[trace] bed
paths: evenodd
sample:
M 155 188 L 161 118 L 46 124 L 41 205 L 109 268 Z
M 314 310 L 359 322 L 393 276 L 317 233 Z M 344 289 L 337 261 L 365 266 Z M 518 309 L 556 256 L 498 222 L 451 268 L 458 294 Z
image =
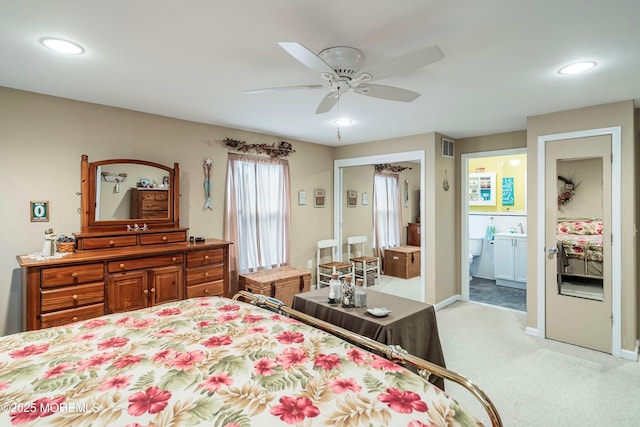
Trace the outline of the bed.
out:
M 348 341 L 320 329 L 294 319 L 296 312 L 265 297 L 243 292 L 240 297 L 251 302 L 219 297 L 189 299 L 134 311 L 109 315 L 68 325 L 0 337 L 0 425 L 100 426 L 105 425 L 133 426 L 206 425 L 222 427 L 296 425 L 370 426 L 480 425 L 478 420 L 449 396 L 420 376 L 378 354 L 375 347 L 370 352 L 359 347 L 368 341 L 352 334 Z M 430 371 L 462 384 L 484 404 L 493 425 L 502 425 L 497 411 L 483 392 L 463 377 L 424 361 Z M 395 349 L 387 350 L 387 356 L 413 363 L 422 361 Z
M 593 219 L 580 219 L 576 220 L 566 219 L 562 219 L 557 222 L 556 234 L 557 234 L 560 274 L 566 276 L 577 276 L 602 279 L 603 271 L 602 265 L 603 255 L 603 224 L 601 220 Z

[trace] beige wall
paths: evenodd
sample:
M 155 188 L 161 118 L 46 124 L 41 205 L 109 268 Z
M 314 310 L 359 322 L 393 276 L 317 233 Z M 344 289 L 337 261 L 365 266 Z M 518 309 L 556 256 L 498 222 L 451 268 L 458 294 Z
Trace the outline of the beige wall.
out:
M 178 161 L 181 171 L 181 225 L 189 228 L 192 235 L 222 238 L 226 160 L 228 149 L 220 142 L 226 137 L 245 140 L 251 143 L 271 143 L 280 141 L 275 137 L 52 97 L 0 87 L 0 148 L 4 163 L 0 171 L 4 202 L 0 206 L 3 243 L 0 265 L 4 285 L 0 289 L 0 335 L 21 330 L 21 279 L 15 255 L 38 252 L 42 249 L 44 230 L 51 227 L 59 234 L 70 234 L 80 231 L 80 198 L 76 193 L 80 191 L 80 160 L 82 154 L 88 154 L 90 161 L 118 158 L 143 159 L 170 166 Z M 332 234 L 333 200 L 328 198 L 326 208 L 314 208 L 311 198 L 305 207 L 297 205 L 297 193 L 301 188 L 311 194 L 313 188 L 332 189 L 333 148 L 321 145 L 289 140 L 297 151 L 289 156 L 292 194 L 292 265 L 307 268 L 307 261 L 315 258 L 315 242 Z M 203 162 L 207 157 L 213 159 L 212 178 L 214 211 L 204 211 Z M 30 223 L 29 200 L 50 200 L 50 221 L 45 223 Z
M 634 230 L 636 217 L 636 190 L 634 162 L 635 157 L 634 124 L 634 113 L 633 100 L 615 103 L 537 116 L 529 117 L 527 129 L 528 162 L 529 166 L 528 175 L 528 224 L 529 230 L 528 249 L 529 253 L 536 253 L 538 245 L 536 238 L 538 234 L 537 193 L 545 189 L 538 189 L 537 178 L 538 161 L 537 154 L 538 136 L 618 126 L 622 128 L 621 179 L 622 209 L 621 216 L 622 230 Z M 621 237 L 622 255 L 622 350 L 633 350 L 636 344 L 638 323 L 636 308 L 637 295 L 636 260 L 636 233 L 623 232 Z M 536 258 L 530 257 L 528 265 L 527 309 L 528 313 L 528 327 L 537 328 L 538 322 L 537 312 L 538 308 L 537 294 L 539 283 L 543 283 L 544 279 L 538 277 Z

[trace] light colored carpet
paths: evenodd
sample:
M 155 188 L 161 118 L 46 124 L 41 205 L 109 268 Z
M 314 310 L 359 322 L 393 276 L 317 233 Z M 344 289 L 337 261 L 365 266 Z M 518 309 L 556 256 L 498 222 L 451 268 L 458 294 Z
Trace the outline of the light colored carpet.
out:
M 558 342 L 525 335 L 526 313 L 473 303 L 457 302 L 437 312 L 438 325 L 447 367 L 467 377 L 484 390 L 496 406 L 506 427 L 549 426 L 573 427 L 578 426 L 640 426 L 640 363 L 618 359 L 606 354 Z M 445 388 L 464 406 L 472 410 L 486 425 L 490 424 L 481 407 L 469 393 L 455 383 L 447 382 Z
M 417 277 L 409 279 L 405 279 L 384 275 L 380 275 L 375 285 L 369 287 L 370 289 L 394 295 L 419 301 L 423 301 L 421 294 L 420 283 L 420 277 Z

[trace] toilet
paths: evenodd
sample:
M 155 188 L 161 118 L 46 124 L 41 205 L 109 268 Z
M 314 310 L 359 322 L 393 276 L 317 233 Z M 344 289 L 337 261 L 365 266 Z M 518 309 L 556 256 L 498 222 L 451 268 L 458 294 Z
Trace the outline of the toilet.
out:
M 481 255 L 482 251 L 483 241 L 484 240 L 483 236 L 473 236 L 473 235 L 469 237 L 469 268 L 471 271 L 471 266 L 474 258 Z M 472 276 L 470 271 L 469 276 L 470 280 Z

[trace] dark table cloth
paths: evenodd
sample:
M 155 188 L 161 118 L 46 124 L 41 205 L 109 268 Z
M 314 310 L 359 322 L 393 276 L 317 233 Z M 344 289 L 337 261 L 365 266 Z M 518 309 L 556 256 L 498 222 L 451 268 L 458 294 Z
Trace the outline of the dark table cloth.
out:
M 432 305 L 371 290 L 367 290 L 367 308 L 385 307 L 392 312 L 387 317 L 376 317 L 367 312 L 365 308 L 342 308 L 340 304 L 328 304 L 329 287 L 324 287 L 320 289 L 295 295 L 293 301 L 292 308 L 350 331 L 375 340 L 386 345 L 399 345 L 413 355 L 441 366 L 445 368 L 445 361 L 439 337 L 434 306 Z M 444 390 L 444 379 L 432 376 L 430 380 L 435 385 Z

